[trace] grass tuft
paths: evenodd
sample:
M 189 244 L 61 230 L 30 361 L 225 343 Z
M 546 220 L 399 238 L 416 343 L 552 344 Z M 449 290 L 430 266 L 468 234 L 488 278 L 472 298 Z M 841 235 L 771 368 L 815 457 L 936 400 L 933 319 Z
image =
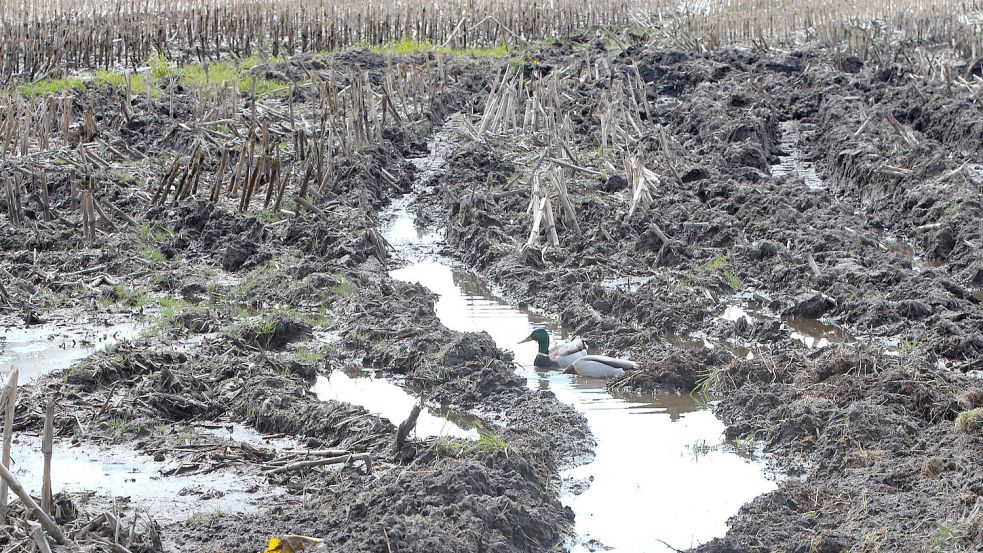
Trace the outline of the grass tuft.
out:
M 404 39 L 386 46 L 376 46 L 368 48 L 373 52 L 380 54 L 386 54 L 402 56 L 423 53 L 431 53 L 455 56 L 488 57 L 505 57 L 509 55 L 508 48 L 504 43 L 497 47 L 487 48 L 455 48 L 440 46 L 428 41 L 420 41 L 409 39 Z
M 458 439 L 441 435 L 434 444 L 434 449 L 437 460 L 444 458 L 457 457 L 465 447 L 465 443 Z
M 79 78 L 71 78 L 67 79 L 55 78 L 49 78 L 33 83 L 18 86 L 17 89 L 23 97 L 28 98 L 37 96 L 56 95 L 68 91 L 82 91 L 85 87 L 85 83 L 83 79 Z
M 293 357 L 300 362 L 309 363 L 316 363 L 324 359 L 324 353 L 318 350 L 302 347 L 293 352 Z
M 130 425 L 129 421 L 120 417 L 112 417 L 108 422 L 110 430 L 116 435 L 120 436 L 130 431 Z
M 337 284 L 332 289 L 335 294 L 340 297 L 347 298 L 357 297 L 359 293 L 358 287 L 349 279 L 343 275 L 337 274 L 333 276 Z
M 735 291 L 743 289 L 745 285 L 744 281 L 735 273 L 731 271 L 727 271 L 724 276 L 727 283 L 729 287 Z
M 691 272 L 694 274 L 701 274 L 705 272 L 722 268 L 729 264 L 727 257 L 723 255 L 719 255 L 710 261 L 694 268 Z
M 722 376 L 724 370 L 719 367 L 710 367 L 698 373 L 696 386 L 693 391 L 693 393 L 702 397 L 707 398 L 718 383 Z
M 956 528 L 956 524 L 952 519 L 948 519 L 942 522 L 939 522 L 935 530 L 928 536 L 928 551 L 937 552 L 950 551 L 963 536 L 963 532 Z
M 500 451 L 508 452 L 509 448 L 508 444 L 499 436 L 478 423 L 475 428 L 479 435 L 479 439 L 469 447 L 472 449 L 478 449 L 488 453 L 492 453 Z
M 957 417 L 955 423 L 957 430 L 969 434 L 979 434 L 983 433 L 983 407 L 980 407 L 961 412 Z

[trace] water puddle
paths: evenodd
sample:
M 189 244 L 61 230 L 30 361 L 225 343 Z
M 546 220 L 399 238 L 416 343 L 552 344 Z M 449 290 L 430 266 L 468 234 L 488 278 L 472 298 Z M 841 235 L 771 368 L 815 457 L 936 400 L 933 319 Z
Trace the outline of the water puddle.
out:
M 619 289 L 631 293 L 635 293 L 642 286 L 650 281 L 654 277 L 646 276 L 627 276 L 616 279 L 606 279 L 601 281 L 601 287 L 610 290 L 614 290 Z
M 134 338 L 146 327 L 144 323 L 130 321 L 106 326 L 98 326 L 94 322 L 88 325 L 80 323 L 70 326 L 47 324 L 37 326 L 4 328 L 0 341 L 0 372 L 9 373 L 14 366 L 20 370 L 19 380 L 22 383 L 31 382 L 48 373 L 68 368 L 75 362 L 119 341 Z
M 965 175 L 968 180 L 977 185 L 983 184 L 983 164 L 968 164 L 965 168 Z
M 350 367 L 343 370 L 333 370 L 328 376 L 318 375 L 311 390 L 321 401 L 332 400 L 360 406 L 375 415 L 388 420 L 397 426 L 405 420 L 419 400 L 400 386 L 384 378 L 377 377 L 372 369 L 356 367 Z M 414 432 L 416 437 L 423 438 L 446 436 L 478 439 L 478 433 L 474 430 L 476 419 L 470 419 L 446 410 L 434 415 L 430 406 L 426 406 L 419 414 Z M 315 332 L 315 338 L 318 342 L 331 344 L 338 341 L 338 335 L 333 332 Z M 416 235 L 412 225 L 404 226 L 397 231 Z M 402 210 L 407 206 L 403 203 Z
M 376 377 L 367 370 L 359 371 L 353 375 L 340 370 L 335 370 L 327 377 L 318 375 L 312 390 L 320 400 L 334 400 L 361 406 L 371 413 L 386 419 L 397 426 L 407 418 L 418 399 L 387 379 Z M 450 436 L 464 438 L 478 438 L 477 432 L 473 429 L 466 430 L 443 416 L 437 416 L 424 409 L 419 415 L 415 432 L 418 437 Z M 461 424 L 472 429 L 473 424 Z
M 842 327 L 816 319 L 775 315 L 763 310 L 751 310 L 744 302 L 730 303 L 725 306 L 720 318 L 731 322 L 743 319 L 750 323 L 772 320 L 779 320 L 790 332 L 790 336 L 804 344 L 808 349 L 818 349 L 834 344 L 854 343 L 856 339 Z
M 162 476 L 161 470 L 167 465 L 153 461 L 131 449 L 118 448 L 72 447 L 62 441 L 56 441 L 53 446 L 52 465 L 52 488 L 54 492 L 95 492 L 89 502 L 107 509 L 116 497 L 126 497 L 147 511 L 149 515 L 161 524 L 177 522 L 193 517 L 197 512 L 203 515 L 228 512 L 244 512 L 257 508 L 265 497 L 272 497 L 287 491 L 271 487 L 257 471 L 217 471 L 205 474 L 183 474 Z M 13 475 L 36 497 L 40 495 L 43 463 L 40 439 L 35 436 L 15 436 L 12 449 Z
M 702 331 L 699 331 L 688 334 L 666 334 L 666 342 L 678 349 L 690 350 L 697 349 L 714 349 L 718 347 L 730 352 L 735 358 L 744 359 L 754 359 L 754 354 L 751 348 L 739 345 L 726 341 L 718 343 L 713 340 Z
M 843 344 L 856 342 L 855 338 L 840 326 L 824 322 L 818 319 L 813 319 L 793 317 L 782 317 L 783 323 L 792 329 L 791 337 L 798 340 L 811 349 L 825 347 L 831 344 Z
M 386 227 L 386 232 L 384 236 L 388 242 L 392 246 L 405 257 L 420 258 L 431 252 L 441 244 L 444 238 L 444 232 L 435 230 L 426 230 L 417 226 L 415 216 L 410 213 L 408 209 L 411 203 L 415 201 L 416 196 L 411 193 L 394 200 L 387 211 L 392 210 L 405 214 L 403 217 L 384 219 Z
M 888 234 L 880 235 L 878 244 L 882 250 L 899 254 L 910 262 L 913 270 L 919 272 L 944 267 L 946 262 L 936 259 L 929 259 L 922 255 L 918 254 L 916 249 L 908 240 Z
M 197 423 L 195 428 L 213 435 L 221 439 L 236 443 L 243 443 L 253 447 L 275 451 L 284 450 L 305 449 L 304 445 L 296 439 L 280 435 L 268 436 L 262 434 L 250 427 L 237 423 L 227 422 L 223 423 Z
M 805 156 L 799 145 L 802 140 L 802 123 L 796 120 L 779 122 L 780 136 L 780 147 L 787 155 L 779 156 L 780 163 L 770 166 L 771 174 L 776 177 L 785 176 L 791 176 L 802 180 L 809 189 L 814 191 L 824 189 L 825 185 L 819 176 L 813 162 L 804 160 Z
M 394 279 L 418 283 L 437 293 L 436 313 L 447 327 L 460 331 L 487 331 L 500 347 L 513 352 L 530 389 L 548 389 L 585 415 L 597 440 L 594 461 L 571 469 L 564 475 L 568 488 L 561 499 L 575 511 L 577 540 L 568 545 L 572 551 L 583 552 L 604 549 L 627 552 L 672 551 L 663 541 L 682 549 L 725 534 L 727 519 L 753 498 L 776 487 L 764 474 L 763 464 L 739 455 L 722 441 L 723 423 L 714 416 L 711 409 L 687 396 L 672 394 L 637 395 L 608 393 L 604 381 L 536 369 L 530 365 L 536 353 L 535 343 L 518 344 L 536 326 L 547 326 L 555 338 L 564 336 L 563 330 L 537 314 L 514 308 L 498 297 L 480 277 L 434 255 L 433 246 L 440 243 L 439 235 L 417 228 L 405 204 L 394 204 L 383 218 L 382 233 L 409 264 L 390 273 Z M 429 254 L 421 258 L 415 236 L 429 241 Z M 633 287 L 644 283 L 628 279 L 608 285 Z
M 583 543 L 575 544 L 573 551 L 589 551 L 586 541 L 596 540 L 619 551 L 669 551 L 659 540 L 684 548 L 726 533 L 726 522 L 743 504 L 775 486 L 763 474 L 762 465 L 742 457 L 721 444 L 724 426 L 707 407 L 686 396 L 674 394 L 641 395 L 625 394 L 612 395 L 605 389 L 605 381 L 534 369 L 530 364 L 536 353 L 535 344 L 517 344 L 536 326 L 545 324 L 556 337 L 564 332 L 540 317 L 515 309 L 494 295 L 474 274 L 434 261 L 425 261 L 391 272 L 393 278 L 419 283 L 440 295 L 435 310 L 445 325 L 457 331 L 487 331 L 500 347 L 514 352 L 530 389 L 547 389 L 585 414 L 598 442 L 595 461 L 572 469 L 565 475 L 576 482 L 591 482 L 581 494 L 568 493 L 562 498 L 577 514 L 577 531 Z M 673 497 L 672 501 L 652 501 L 656 497 Z

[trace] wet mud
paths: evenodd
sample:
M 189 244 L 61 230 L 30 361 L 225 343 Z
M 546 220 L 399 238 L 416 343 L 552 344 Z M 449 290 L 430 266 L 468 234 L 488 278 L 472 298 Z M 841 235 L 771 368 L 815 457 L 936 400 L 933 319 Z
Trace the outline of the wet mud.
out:
M 431 69 L 441 88 L 413 120 L 337 160 L 333 187 L 271 215 L 197 197 L 159 204 L 152 195 L 177 155 L 192 156 L 208 133 L 190 125 L 198 109 L 192 91 L 169 89 L 160 97 L 135 96 L 129 118 L 119 113 L 121 90 L 87 86 L 75 105 L 92 104 L 102 138 L 138 153 L 124 171 L 101 171 L 96 196 L 137 219 L 119 233 L 100 223 L 97 245 L 84 240 L 71 220 L 48 220 L 35 200 L 25 203 L 26 225 L 0 224 L 2 370 L 17 365 L 22 374 L 13 426 L 15 474 L 37 491 L 39 440 L 47 401 L 54 401 L 58 522 L 74 532 L 105 512 L 116 513 L 89 532 L 99 548 L 131 526 L 130 551 L 258 551 L 278 533 L 317 536 L 332 551 L 667 551 L 893 551 L 978 549 L 983 491 L 979 468 L 983 320 L 981 118 L 970 99 L 938 82 L 905 80 L 903 67 L 858 61 L 847 71 L 825 50 L 763 53 L 731 49 L 695 53 L 645 46 L 605 49 L 556 43 L 522 61 L 414 57 L 406 62 Z M 494 134 L 473 136 L 506 64 L 531 81 L 559 76 L 558 102 L 570 128 L 569 155 L 591 170 L 566 175 L 580 233 L 560 221 L 558 245 L 525 247 L 531 226 L 528 174 L 545 145 Z M 530 369 L 513 342 L 538 323 L 585 339 L 596 353 L 633 358 L 643 369 L 602 384 Z M 651 203 L 628 218 L 631 190 L 620 159 L 606 159 L 596 144 L 611 83 L 637 76 L 639 97 L 628 102 L 644 129 L 635 147 L 660 178 Z M 378 84 L 391 59 L 357 51 L 258 68 L 279 80 L 303 80 L 310 70 L 329 78 L 328 67 L 356 68 Z M 44 171 L 53 211 L 74 214 L 80 207 L 79 177 L 69 165 L 26 166 L 5 159 L 2 171 Z M 313 109 L 317 93 L 298 86 L 292 99 L 297 110 Z
M 437 192 L 419 215 L 447 223 L 446 236 L 456 258 L 484 275 L 512 301 L 551 313 L 601 353 L 633 357 L 644 369 L 609 383 L 611 390 L 700 390 L 721 401 L 714 410 L 727 422 L 727 440 L 760 444 L 781 471 L 799 476 L 752 501 L 730 520 L 728 536 L 698 547 L 702 551 L 925 550 L 939 545 L 967 551 L 979 546 L 975 435 L 953 421 L 973 407 L 956 399 L 975 387 L 983 337 L 983 309 L 973 291 L 978 288 L 982 180 L 970 168 L 982 145 L 972 131 L 981 116 L 937 83 L 923 82 L 914 90 L 893 71 L 871 65 L 849 73 L 834 68 L 823 50 L 768 54 L 726 50 L 706 54 L 630 49 L 612 57 L 610 71 L 617 76 L 639 71 L 648 104 L 641 119 L 653 127 L 640 143 L 660 177 L 652 203 L 638 216 L 627 218 L 629 197 L 617 166 L 604 166 L 590 157 L 603 115 L 591 109 L 603 89 L 586 87 L 574 77 L 588 57 L 557 48 L 540 51 L 542 63 L 571 77 L 558 87 L 569 92 L 558 101 L 583 142 L 571 146 L 582 164 L 611 176 L 569 172 L 567 187 L 578 217 L 579 232 L 558 215 L 559 245 L 525 247 L 531 224 L 528 184 L 514 178 L 535 163 L 540 152 L 494 136 L 474 142 L 464 132 L 444 171 L 430 179 Z M 914 141 L 900 136 L 888 117 L 913 133 Z

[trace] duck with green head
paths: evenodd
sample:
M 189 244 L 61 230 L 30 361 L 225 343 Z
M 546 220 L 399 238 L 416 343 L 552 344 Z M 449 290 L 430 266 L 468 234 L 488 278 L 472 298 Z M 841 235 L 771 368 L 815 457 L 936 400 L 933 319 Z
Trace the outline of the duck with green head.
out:
M 534 366 L 542 368 L 565 369 L 566 373 L 595 378 L 613 378 L 623 375 L 626 370 L 638 369 L 637 363 L 626 360 L 597 355 L 588 355 L 586 345 L 581 338 L 577 338 L 566 344 L 550 347 L 550 338 L 548 332 L 544 329 L 540 328 L 535 330 L 525 339 L 520 342 L 536 341 L 539 347 L 538 352 L 534 360 Z
M 543 328 L 537 328 L 526 338 L 519 343 L 534 341 L 538 344 L 538 352 L 534 360 L 534 366 L 542 368 L 561 369 L 567 368 L 577 359 L 587 355 L 587 347 L 581 338 L 577 338 L 566 344 L 559 344 L 551 348 L 549 332 Z

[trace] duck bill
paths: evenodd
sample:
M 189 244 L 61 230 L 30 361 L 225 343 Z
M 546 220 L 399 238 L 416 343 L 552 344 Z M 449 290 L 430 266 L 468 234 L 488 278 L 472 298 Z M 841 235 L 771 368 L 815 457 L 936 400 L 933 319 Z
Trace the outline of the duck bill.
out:
M 533 341 L 533 337 L 531 335 L 527 337 L 519 342 L 517 343 L 524 343 Z

